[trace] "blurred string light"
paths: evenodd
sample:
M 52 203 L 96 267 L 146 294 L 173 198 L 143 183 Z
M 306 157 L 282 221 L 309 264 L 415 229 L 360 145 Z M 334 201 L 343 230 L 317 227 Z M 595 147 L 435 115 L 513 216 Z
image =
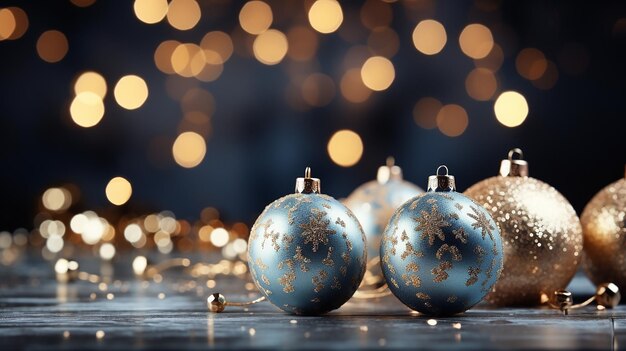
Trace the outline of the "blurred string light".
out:
M 92 5 L 97 1 L 95 0 L 70 0 L 70 2 L 79 7 L 87 7 Z
M 71 206 L 72 202 L 72 196 L 69 190 L 61 187 L 57 188 L 50 188 L 45 191 L 42 196 L 42 203 L 44 207 L 48 210 L 53 211 L 62 211 L 66 210 Z
M 465 81 L 465 87 L 469 96 L 478 101 L 488 101 L 494 96 L 498 88 L 497 80 L 494 74 L 491 70 L 483 68 L 474 68 L 468 75 Z
M 363 82 L 361 78 L 361 70 L 358 68 L 351 68 L 346 71 L 343 76 L 340 82 L 340 89 L 342 94 L 347 101 L 354 103 L 361 103 L 367 101 L 373 91 L 367 87 Z
M 92 71 L 88 71 L 79 75 L 75 82 L 74 87 L 74 91 L 76 95 L 85 92 L 90 92 L 95 94 L 102 99 L 106 96 L 107 90 L 107 84 L 103 76 L 96 72 Z
M 437 126 L 442 133 L 447 136 L 452 137 L 460 136 L 464 132 L 468 125 L 468 114 L 462 106 L 455 104 L 449 104 L 441 107 L 441 108 L 437 114 L 436 120 Z
M 350 130 L 339 130 L 332 135 L 328 143 L 327 148 L 328 153 L 332 161 L 338 165 L 344 167 L 350 167 L 356 164 L 361 159 L 363 152 L 363 142 L 358 134 Z
M 149 94 L 147 85 L 143 79 L 136 75 L 128 75 L 121 78 L 116 84 L 114 90 L 114 96 L 117 103 L 122 107 L 129 110 L 133 110 L 142 106 L 148 97 Z
M 168 4 L 167 0 L 135 0 L 133 6 L 134 11 L 137 18 L 141 21 L 148 24 L 154 24 L 162 21 L 165 17 L 168 11 Z
M 93 127 L 98 124 L 104 115 L 105 107 L 102 98 L 95 93 L 89 91 L 85 91 L 76 95 L 70 106 L 70 114 L 73 121 L 78 125 L 85 128 Z
M 525 48 L 518 53 L 515 61 L 516 69 L 521 76 L 529 80 L 537 80 L 544 74 L 548 66 L 548 62 L 544 54 L 540 50 L 533 48 Z
M 382 56 L 389 58 L 395 56 L 399 49 L 400 43 L 398 35 L 392 28 L 386 27 L 375 27 L 371 32 L 367 40 L 367 44 L 370 49 L 374 54 Z
M 288 43 L 287 38 L 281 31 L 274 29 L 270 29 L 260 34 L 254 39 L 253 50 L 255 58 L 262 63 L 268 65 L 274 65 L 280 63 L 288 52 Z
M 499 70 L 502 65 L 504 61 L 504 54 L 501 47 L 498 44 L 494 43 L 493 47 L 487 56 L 479 59 L 475 59 L 474 62 L 475 66 L 479 68 L 485 68 L 490 70 L 495 73 Z
M 343 12 L 341 6 L 338 1 L 332 0 L 318 0 L 313 3 L 308 12 L 308 17 L 311 27 L 322 34 L 327 34 L 335 32 L 339 28 L 343 21 Z
M 55 30 L 49 30 L 42 33 L 38 39 L 36 45 L 37 52 L 41 59 L 50 63 L 55 63 L 61 61 L 67 54 L 69 47 L 67 38 L 62 32 Z
M 492 50 L 494 43 L 491 31 L 485 25 L 474 23 L 466 26 L 461 33 L 459 37 L 459 42 L 462 52 L 469 57 L 473 59 L 481 59 L 487 56 Z
M 262 1 L 247 1 L 241 9 L 239 13 L 239 22 L 242 29 L 248 33 L 253 35 L 257 35 L 262 33 L 269 29 L 273 21 L 273 14 L 269 5 Z
M 442 103 L 438 100 L 434 98 L 430 97 L 424 97 L 417 101 L 414 107 L 413 112 L 413 117 L 416 124 L 422 128 L 427 129 L 432 129 L 437 128 L 437 116 L 442 107 Z
M 391 61 L 384 57 L 380 56 L 374 56 L 366 60 L 361 69 L 361 75 L 364 85 L 375 91 L 383 91 L 390 87 L 395 78 L 395 70 Z
M 176 163 L 185 168 L 191 168 L 195 167 L 201 163 L 206 153 L 206 144 L 204 138 L 196 132 L 184 132 L 177 137 L 172 147 L 172 153 Z
M 312 30 L 304 26 L 294 26 L 287 32 L 288 48 L 287 54 L 290 59 L 301 62 L 308 61 L 315 57 L 318 48 L 319 42 L 317 34 Z
M 105 189 L 105 193 L 108 200 L 113 204 L 119 206 L 125 204 L 130 198 L 132 194 L 132 187 L 130 182 L 126 179 L 118 176 L 111 179 L 108 183 Z
M 412 34 L 413 44 L 418 51 L 426 55 L 434 55 L 440 52 L 444 47 L 447 41 L 447 37 L 445 27 L 439 22 L 435 20 L 430 19 L 421 21 L 417 24 Z
M 316 107 L 322 107 L 328 105 L 333 99 L 335 95 L 335 84 L 331 77 L 321 73 L 313 73 L 305 78 L 301 86 L 301 91 L 303 100 L 310 105 Z
M 5 40 L 15 40 L 21 38 L 27 30 L 29 26 L 29 22 L 27 14 L 19 7 L 9 7 L 0 9 L 0 41 Z
M 182 31 L 189 30 L 195 27 L 200 20 L 201 16 L 201 10 L 199 5 L 196 0 L 172 0 L 169 4 L 167 12 L 167 22 L 174 28 Z
M 529 108 L 526 100 L 523 95 L 515 91 L 505 91 L 497 99 L 494 105 L 494 110 L 497 120 L 504 125 L 508 127 L 515 127 L 521 125 L 525 120 L 529 112 Z

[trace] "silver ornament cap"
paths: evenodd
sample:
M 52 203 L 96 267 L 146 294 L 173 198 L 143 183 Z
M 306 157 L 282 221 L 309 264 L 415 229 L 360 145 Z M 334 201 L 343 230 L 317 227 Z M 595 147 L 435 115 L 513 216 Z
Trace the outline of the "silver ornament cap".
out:
M 446 165 L 441 165 L 437 168 L 436 175 L 429 176 L 428 182 L 428 186 L 427 191 L 430 192 L 455 191 L 456 191 L 455 178 L 454 176 L 448 174 L 448 169 Z M 439 174 L 444 171 L 446 172 L 443 174 Z
M 500 175 L 506 177 L 508 176 L 513 177 L 528 177 L 528 162 L 523 159 L 523 154 L 522 150 L 518 148 L 514 148 L 509 151 L 508 155 L 508 159 L 501 161 L 500 171 Z M 517 154 L 517 158 L 513 158 L 516 156 Z
M 402 180 L 403 178 L 402 171 L 400 167 L 395 165 L 395 160 L 393 156 L 389 156 L 386 161 L 386 165 L 379 167 L 377 174 L 377 180 L 379 184 L 383 185 L 387 183 L 391 180 Z
M 304 179 L 300 177 L 296 179 L 295 193 L 300 194 L 320 194 L 321 192 L 320 179 L 311 177 L 311 168 L 306 166 Z

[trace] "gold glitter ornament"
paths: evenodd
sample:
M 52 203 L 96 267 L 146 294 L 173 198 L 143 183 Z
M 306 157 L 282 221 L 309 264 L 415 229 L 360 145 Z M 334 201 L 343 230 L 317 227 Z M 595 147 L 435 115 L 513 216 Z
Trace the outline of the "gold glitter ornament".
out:
M 595 195 L 585 208 L 581 216 L 581 220 L 584 237 L 584 253 L 583 266 L 591 280 L 596 284 L 612 282 L 622 289 L 626 289 L 626 177 L 608 185 Z
M 514 149 L 509 152 L 509 158 L 501 162 L 500 175 L 479 182 L 465 191 L 466 195 L 474 199 L 491 213 L 500 228 L 504 250 L 504 266 L 499 280 L 485 299 L 492 304 L 501 305 L 538 305 L 555 291 L 568 285 L 573 277 L 582 258 L 583 240 L 580 222 L 571 204 L 556 189 L 541 181 L 528 176 L 528 163 L 522 159 L 523 155 L 521 149 Z M 515 154 L 520 157 L 514 159 Z

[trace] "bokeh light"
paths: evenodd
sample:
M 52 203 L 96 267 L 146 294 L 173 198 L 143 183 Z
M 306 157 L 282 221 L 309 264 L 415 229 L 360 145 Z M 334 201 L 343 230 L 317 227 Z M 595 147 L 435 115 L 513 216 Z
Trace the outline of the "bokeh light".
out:
M 98 124 L 104 115 L 105 109 L 104 104 L 101 97 L 94 93 L 89 91 L 84 91 L 75 96 L 70 106 L 70 114 L 73 121 L 78 125 L 85 128 L 93 127 Z
M 449 104 L 442 106 L 438 113 L 436 120 L 438 129 L 445 135 L 451 137 L 457 137 L 464 133 L 468 125 L 468 114 L 462 106 L 455 104 Z
M 428 19 L 429 20 L 424 20 L 418 23 L 412 34 L 413 43 L 416 49 L 422 53 L 428 55 L 433 55 L 439 53 L 444 47 L 447 41 L 447 35 L 444 26 L 436 20 Z
M 465 87 L 469 96 L 478 101 L 486 101 L 492 98 L 496 93 L 498 86 L 497 79 L 491 70 L 483 68 L 474 68 L 468 75 L 465 81 Z
M 386 27 L 375 27 L 370 34 L 367 41 L 367 44 L 373 54 L 383 56 L 389 58 L 395 56 L 399 49 L 400 45 L 400 41 L 398 35 L 392 28 Z
M 476 59 L 480 59 L 486 57 L 492 50 L 494 43 L 491 31 L 485 25 L 474 23 L 465 27 L 461 33 L 459 38 L 459 42 L 462 52 L 471 58 Z
M 210 241 L 214 246 L 218 247 L 222 247 L 224 246 L 228 243 L 229 239 L 229 234 L 227 230 L 223 228 L 216 228 L 211 231 L 210 236 Z
M 311 25 L 318 32 L 325 34 L 333 33 L 339 28 L 343 21 L 343 12 L 341 6 L 338 1 L 332 0 L 318 0 L 310 7 L 308 14 L 308 18 Z
M 328 105 L 333 99 L 335 95 L 335 85 L 332 78 L 324 74 L 319 73 L 315 73 L 310 75 L 303 81 L 301 89 L 303 100 L 310 105 L 316 107 L 320 107 Z
M 20 38 L 24 35 L 28 28 L 29 24 L 28 16 L 26 14 L 20 7 L 9 7 L 7 8 L 0 9 L 0 41 L 5 40 L 15 40 Z
M 515 61 L 516 69 L 521 76 L 529 80 L 535 80 L 540 78 L 545 72 L 547 70 L 548 64 L 546 57 L 540 50 L 533 48 L 525 48 L 518 53 Z
M 12 11 L 6 8 L 0 8 L 0 40 L 4 40 L 10 37 L 14 31 L 16 26 L 16 21 Z
M 342 78 L 340 83 L 340 87 L 341 93 L 346 100 L 353 103 L 361 103 L 365 101 L 369 98 L 372 93 L 372 90 L 365 86 L 361 77 L 361 70 L 358 68 L 351 68 L 344 74 Z
M 361 75 L 364 85 L 375 91 L 381 91 L 387 89 L 393 82 L 395 78 L 395 70 L 391 61 L 386 58 L 379 56 L 374 56 L 366 60 L 361 69 Z
M 437 116 L 443 104 L 438 100 L 432 97 L 424 97 L 417 101 L 413 109 L 413 117 L 416 124 L 420 127 L 426 129 L 433 129 L 437 127 Z
M 51 63 L 57 62 L 63 59 L 67 53 L 69 48 L 67 38 L 62 32 L 55 30 L 50 30 L 41 34 L 36 43 L 36 47 L 38 54 L 42 60 Z
M 101 245 L 99 249 L 99 253 L 100 257 L 104 260 L 112 260 L 116 253 L 116 249 L 114 245 L 110 243 L 105 243 Z
M 120 79 L 115 86 L 114 91 L 115 101 L 122 107 L 129 110 L 133 110 L 142 106 L 148 97 L 148 88 L 145 82 L 141 77 L 134 75 L 127 75 Z
M 255 1 L 248 1 L 241 9 L 239 13 L 239 22 L 242 29 L 248 33 L 255 35 L 261 34 L 270 28 L 273 18 L 272 10 L 268 4 L 262 1 Z
M 545 71 L 541 77 L 532 81 L 532 84 L 539 89 L 546 90 L 553 88 L 556 84 L 558 80 L 559 76 L 559 71 L 556 64 L 548 59 L 547 62 L 547 66 Z
M 74 91 L 76 95 L 85 92 L 90 92 L 95 94 L 102 99 L 106 96 L 107 90 L 107 85 L 105 80 L 103 76 L 96 72 L 92 71 L 88 71 L 81 74 L 76 80 L 74 87 Z
M 196 0 L 172 0 L 167 11 L 167 22 L 174 28 L 182 31 L 191 29 L 197 25 L 201 17 L 201 10 L 199 5 Z
M 388 27 L 391 23 L 393 19 L 393 11 L 391 7 L 388 3 L 378 0 L 366 0 L 362 6 L 360 12 L 360 20 L 364 27 L 370 30 L 373 30 L 380 27 Z
M 204 138 L 196 132 L 184 132 L 177 137 L 172 147 L 173 156 L 176 163 L 185 168 L 191 168 L 195 167 L 201 163 L 206 153 L 206 144 Z
M 136 17 L 141 21 L 148 24 L 154 24 L 159 22 L 164 19 L 168 11 L 168 4 L 167 0 L 135 0 L 133 7 Z
M 521 125 L 525 120 L 529 112 L 529 108 L 526 100 L 523 95 L 515 91 L 505 91 L 497 99 L 494 105 L 494 110 L 497 120 L 504 125 L 508 127 L 515 127 Z
M 172 63 L 172 56 L 174 52 L 178 47 L 181 43 L 175 40 L 165 40 L 159 44 L 155 51 L 154 56 L 154 61 L 157 68 L 162 72 L 168 74 L 174 74 L 175 72 Z
M 119 206 L 125 204 L 130 198 L 132 194 L 132 187 L 130 182 L 126 179 L 118 176 L 111 179 L 108 183 L 106 187 L 105 192 L 107 199 L 113 204 Z
M 43 206 L 47 209 L 51 211 L 62 211 L 68 209 L 72 203 L 72 195 L 67 189 L 63 188 L 49 188 L 44 192 L 42 196 L 42 200 Z
M 318 35 L 313 31 L 307 27 L 303 26 L 297 26 L 292 28 L 287 32 L 288 46 L 288 57 L 296 61 L 307 61 L 312 59 L 315 55 L 317 51 L 319 43 L 318 42 Z
M 499 45 L 494 43 L 492 50 L 490 51 L 488 55 L 482 58 L 473 60 L 476 67 L 488 69 L 495 73 L 499 70 L 502 65 L 504 61 L 504 53 L 502 49 Z
M 274 29 L 270 29 L 257 36 L 254 41 L 253 46 L 253 50 L 255 58 L 262 63 L 268 65 L 275 65 L 282 61 L 288 50 L 288 44 L 287 37 L 281 32 Z
M 200 46 L 204 51 L 206 62 L 213 65 L 219 65 L 225 63 L 231 56 L 234 49 L 231 37 L 226 33 L 219 31 L 212 31 L 205 34 L 200 43 Z
M 354 165 L 361 159 L 364 149 L 362 140 L 358 134 L 350 130 L 340 130 L 333 134 L 328 142 L 327 149 L 329 155 L 332 161 L 338 165 L 344 167 L 349 167 Z

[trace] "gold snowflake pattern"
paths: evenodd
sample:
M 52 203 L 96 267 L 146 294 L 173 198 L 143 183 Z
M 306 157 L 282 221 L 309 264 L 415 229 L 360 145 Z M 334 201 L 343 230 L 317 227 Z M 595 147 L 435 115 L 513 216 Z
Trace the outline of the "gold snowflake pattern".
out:
M 399 287 L 399 285 L 395 279 L 395 278 L 392 277 L 390 280 L 392 284 L 393 286 L 394 284 L 394 287 L 398 289 Z
M 344 228 L 346 227 L 345 221 L 342 220 L 342 219 L 338 217 L 335 222 L 335 224 L 337 224 Z
M 341 275 L 345 277 L 347 274 L 347 266 L 343 265 L 345 266 L 341 266 L 340 269 L 340 273 L 343 274 Z
M 333 248 L 331 245 L 328 249 L 326 258 L 323 259 L 322 262 L 324 265 L 332 267 L 333 265 L 334 267 L 334 261 L 332 258 Z
M 326 212 L 315 209 L 311 209 L 312 214 L 309 218 L 309 221 L 299 225 L 302 230 L 301 234 L 304 238 L 304 244 L 312 244 L 312 252 L 317 252 L 320 244 L 328 245 L 330 235 L 336 234 L 336 232 L 329 227 L 330 220 L 325 219 Z
M 431 272 L 434 276 L 433 281 L 438 283 L 443 281 L 447 279 L 450 275 L 446 271 L 453 268 L 453 267 L 452 263 L 448 261 L 441 261 L 438 266 L 432 269 Z
M 467 215 L 475 221 L 471 226 L 475 229 L 480 229 L 483 240 L 485 239 L 485 234 L 489 235 L 490 238 L 493 242 L 494 240 L 492 232 L 495 228 L 489 223 L 489 220 L 484 212 L 480 211 L 475 207 L 470 205 L 470 207 L 474 213 L 467 213 Z
M 468 240 L 468 236 L 464 229 L 461 227 L 458 228 L 453 230 L 453 233 L 456 239 L 460 241 L 464 244 L 467 244 Z
M 422 292 L 418 292 L 417 294 L 416 292 L 416 297 L 422 300 L 427 300 L 431 299 L 430 295 L 427 294 Z
M 466 286 L 470 286 L 474 284 L 478 281 L 478 273 L 479 275 L 481 271 L 480 267 L 469 267 L 468 270 L 469 277 L 467 280 L 465 284 Z
M 447 299 L 446 301 L 449 303 L 455 303 L 457 301 L 458 297 L 455 295 L 450 295 Z
M 259 269 L 264 270 L 268 269 L 268 265 L 264 264 L 261 258 L 257 258 L 257 261 L 256 259 L 255 263 Z
M 394 266 L 392 265 L 391 264 L 389 255 L 386 252 L 383 256 L 383 263 L 384 263 L 391 274 L 396 274 L 396 271 Z
M 395 235 L 391 238 L 390 242 L 391 246 L 390 252 L 391 250 L 391 254 L 395 256 L 396 254 L 396 247 L 398 243 L 398 240 L 396 236 Z
M 474 249 L 474 253 L 478 256 L 477 259 L 477 263 L 482 265 L 483 259 L 486 253 L 485 249 L 481 246 L 480 245 L 476 245 Z
M 296 278 L 295 272 L 293 270 L 289 270 L 283 275 L 279 278 L 279 282 L 282 287 L 283 285 L 283 291 L 286 293 L 290 293 L 294 291 L 295 291 L 293 284 Z
M 339 280 L 335 275 L 333 278 L 333 282 L 331 286 L 331 290 L 332 289 L 338 290 L 341 289 L 341 284 Z
M 440 246 L 436 253 L 436 258 L 440 260 L 443 258 L 444 254 L 449 253 L 453 260 L 456 261 L 460 261 L 462 260 L 462 256 L 460 252 L 457 247 L 453 245 L 451 246 L 445 243 Z
M 309 270 L 307 264 L 311 262 L 311 260 L 303 255 L 301 246 L 297 246 L 296 249 L 296 254 L 292 257 L 295 261 L 300 263 L 300 270 L 303 272 L 308 272 Z
M 489 269 L 485 272 L 486 276 L 486 278 L 482 281 L 481 285 L 482 287 L 481 291 L 487 291 L 488 289 L 487 284 L 488 282 L 491 278 L 493 274 L 494 269 L 496 268 L 496 264 L 497 258 L 495 257 L 493 257 Z
M 445 235 L 442 228 L 449 227 L 450 223 L 446 221 L 445 217 L 440 213 L 436 205 L 433 204 L 430 213 L 424 210 L 420 211 L 420 215 L 414 218 L 414 221 L 418 223 L 414 230 L 421 232 L 420 239 L 421 240 L 428 238 L 428 242 L 431 246 L 434 244 L 435 238 L 439 238 L 440 240 L 445 241 Z
M 327 278 L 328 274 L 325 270 L 320 270 L 317 275 L 313 276 L 312 278 L 312 282 L 314 286 L 314 292 L 319 293 L 325 286 L 323 282 Z
M 412 255 L 413 255 L 418 258 L 422 257 L 424 256 L 423 252 L 415 250 L 411 243 L 408 243 L 408 241 L 405 245 L 405 251 L 402 253 L 401 258 L 403 260 Z
M 454 206 L 458 209 L 457 210 L 461 211 L 463 209 L 463 205 L 457 202 Z
M 406 265 L 405 270 L 408 272 L 418 272 L 420 268 L 418 264 L 414 262 L 411 262 Z
M 417 288 L 421 287 L 421 279 L 417 275 L 405 273 L 401 275 L 402 280 L 404 281 L 406 286 L 412 286 Z
M 270 281 L 265 274 L 262 274 L 261 276 L 261 280 L 264 281 L 262 282 L 269 286 L 271 285 L 270 282 Z

